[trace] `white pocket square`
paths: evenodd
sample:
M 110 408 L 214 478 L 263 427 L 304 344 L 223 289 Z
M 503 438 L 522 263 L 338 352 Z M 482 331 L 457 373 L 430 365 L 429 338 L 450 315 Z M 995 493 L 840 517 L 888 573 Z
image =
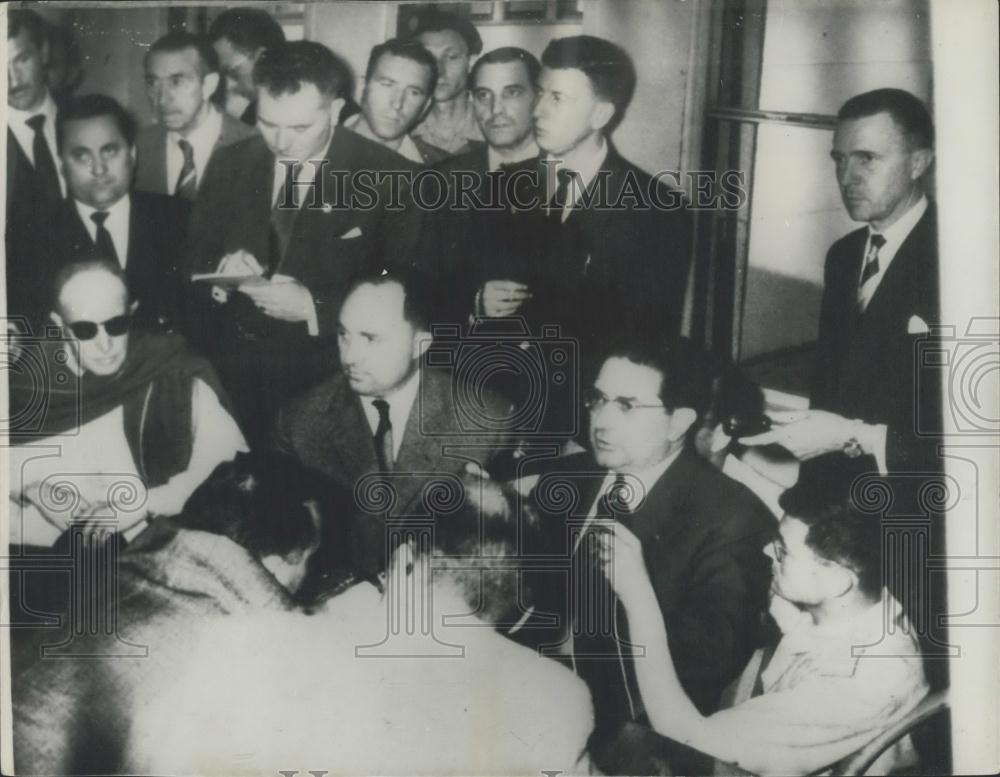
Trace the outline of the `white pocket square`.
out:
M 359 226 L 355 226 L 340 236 L 339 239 L 353 239 L 361 236 L 363 234 Z
M 926 322 L 920 317 L 916 315 L 912 315 L 908 321 L 907 334 L 924 334 L 929 333 L 929 328 Z

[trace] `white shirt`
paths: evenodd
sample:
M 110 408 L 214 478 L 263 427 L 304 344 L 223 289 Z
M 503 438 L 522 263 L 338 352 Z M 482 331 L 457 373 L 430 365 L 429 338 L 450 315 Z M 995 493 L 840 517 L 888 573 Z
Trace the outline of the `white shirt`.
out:
M 392 393 L 383 397 L 371 396 L 359 396 L 373 436 L 376 432 L 379 422 L 379 414 L 372 401 L 381 398 L 389 404 L 389 418 L 392 429 L 393 455 L 394 460 L 398 459 L 399 453 L 409 416 L 415 400 L 419 386 L 419 370 L 415 370 L 405 383 Z
M 43 135 L 53 158 L 63 197 L 66 193 L 66 187 L 59 167 L 55 128 L 57 113 L 57 108 L 50 94 L 46 91 L 45 97 L 41 105 L 38 109 L 30 111 L 22 111 L 8 105 L 7 110 L 8 125 L 17 142 L 33 166 L 35 165 L 33 145 L 35 135 L 34 131 L 27 123 L 29 119 L 39 114 L 45 115 L 46 119 L 43 129 Z
M 166 135 L 166 169 L 167 183 L 171 194 L 176 193 L 176 188 L 184 162 L 184 155 L 178 141 L 184 139 L 192 145 L 196 175 L 196 184 L 200 187 L 208 163 L 222 130 L 222 114 L 213 106 L 209 105 L 208 113 L 204 121 L 185 138 L 178 132 L 168 131 Z
M 872 298 L 887 270 L 902 244 L 916 225 L 927 209 L 928 203 L 926 196 L 921 196 L 920 200 L 889 227 L 880 233 L 885 238 L 885 242 L 878 252 L 878 272 L 871 276 L 865 284 L 859 290 L 859 305 L 864 309 Z M 863 256 L 867 257 L 870 246 L 871 236 L 877 232 L 870 225 Z M 863 260 L 861 270 L 863 274 L 864 264 Z M 859 272 L 859 285 L 861 276 Z
M 604 163 L 608 152 L 608 145 L 606 140 L 602 138 L 601 144 L 596 152 L 588 157 L 577 162 L 571 169 L 575 174 L 571 182 L 563 210 L 561 221 L 565 222 L 574 207 L 594 179 Z M 565 164 L 563 160 L 550 155 L 547 156 L 547 161 L 555 174 L 552 179 L 552 186 L 557 186 L 557 173 Z M 555 192 L 554 188 L 547 194 L 547 201 L 550 201 Z
M 489 145 L 487 150 L 488 171 L 498 170 L 502 164 L 516 164 L 525 160 L 538 156 L 539 150 L 534 140 L 532 140 L 521 153 L 516 154 L 513 158 L 501 158 L 499 154 Z
M 126 195 L 107 209 L 108 216 L 104 225 L 110 235 L 117 254 L 119 263 L 122 268 L 126 268 L 129 239 L 130 205 L 130 196 Z M 98 211 L 74 198 L 73 202 L 82 221 L 92 241 L 96 242 L 97 226 L 90 216 Z
M 315 180 L 318 170 L 323 169 L 322 160 L 326 159 L 332 142 L 335 129 L 333 129 L 327 144 L 322 150 L 301 165 L 294 190 L 294 195 L 300 209 L 303 203 L 313 202 L 313 193 L 309 185 Z M 278 203 L 285 183 L 287 165 L 280 159 L 275 156 L 275 166 L 272 193 L 272 207 Z M 283 160 L 287 163 L 295 160 Z

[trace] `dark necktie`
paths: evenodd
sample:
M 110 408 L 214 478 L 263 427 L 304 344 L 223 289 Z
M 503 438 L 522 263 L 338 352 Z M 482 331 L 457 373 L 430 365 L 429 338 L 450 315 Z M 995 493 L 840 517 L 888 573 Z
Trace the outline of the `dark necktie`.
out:
M 573 173 L 565 169 L 560 169 L 557 173 L 557 188 L 547 207 L 547 214 L 549 218 L 561 222 L 563 210 L 567 201 L 569 187 L 570 183 L 573 179 Z
M 34 132 L 33 145 L 34 166 L 38 192 L 43 203 L 49 205 L 57 203 L 62 199 L 62 193 L 56 168 L 49 146 L 44 135 L 44 128 L 47 117 L 43 114 L 38 114 L 28 119 L 27 123 Z
M 379 469 L 382 472 L 391 472 L 394 468 L 393 435 L 391 421 L 389 415 L 389 404 L 383 399 L 374 399 L 371 404 L 378 410 L 379 422 L 374 435 L 374 446 Z
M 869 245 L 860 281 L 859 288 L 863 288 L 868 281 L 879 272 L 878 253 L 886 241 L 885 237 L 878 233 L 873 233 L 870 238 Z
M 632 486 L 628 483 L 624 475 L 616 472 L 613 483 L 607 488 L 602 498 L 602 507 L 605 514 L 613 517 L 626 528 L 633 529 L 632 509 L 630 505 L 629 498 L 633 490 Z
M 96 226 L 95 245 L 101 255 L 120 265 L 120 261 L 110 234 L 105 226 L 105 222 L 109 214 L 105 211 L 97 211 L 90 215 L 92 220 Z
M 276 272 L 282 261 L 289 245 L 298 211 L 298 204 L 295 197 L 296 189 L 295 183 L 301 170 L 301 163 L 296 163 L 292 165 L 281 165 L 285 170 L 284 183 L 271 211 L 271 254 L 270 273 Z
M 194 200 L 197 193 L 197 173 L 195 165 L 193 148 L 189 141 L 180 138 L 177 143 L 183 154 L 184 159 L 175 190 L 175 195 L 190 200 Z

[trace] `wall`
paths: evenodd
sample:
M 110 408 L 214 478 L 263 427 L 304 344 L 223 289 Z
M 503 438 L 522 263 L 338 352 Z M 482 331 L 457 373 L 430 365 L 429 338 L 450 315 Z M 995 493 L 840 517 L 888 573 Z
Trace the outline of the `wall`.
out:
M 758 130 L 751 204 L 749 260 L 740 355 L 743 359 L 812 341 L 816 338 L 825 254 L 831 242 L 859 225 L 851 221 L 842 207 L 829 156 L 833 132 L 785 124 L 761 124 Z M 772 0 L 767 8 L 760 94 L 761 110 L 834 115 L 847 97 L 882 86 L 908 89 L 923 99 L 929 99 L 931 88 L 930 37 L 927 10 L 924 0 L 888 0 L 875 4 L 854 0 Z

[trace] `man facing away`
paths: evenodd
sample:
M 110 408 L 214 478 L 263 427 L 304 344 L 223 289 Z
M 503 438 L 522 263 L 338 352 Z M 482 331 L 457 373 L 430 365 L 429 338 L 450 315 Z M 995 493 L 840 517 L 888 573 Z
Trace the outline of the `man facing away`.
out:
M 155 124 L 141 130 L 136 139 L 137 154 L 135 189 L 194 199 L 210 159 L 216 149 L 253 136 L 251 128 L 218 109 L 211 101 L 220 84 L 218 58 L 214 48 L 205 40 L 185 31 L 174 31 L 155 41 L 145 56 L 144 67 L 146 89 Z

